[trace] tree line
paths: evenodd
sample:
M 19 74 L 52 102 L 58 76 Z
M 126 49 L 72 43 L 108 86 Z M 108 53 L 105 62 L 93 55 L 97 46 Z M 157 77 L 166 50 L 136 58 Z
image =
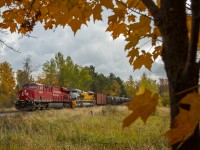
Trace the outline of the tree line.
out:
M 24 59 L 23 64 L 23 69 L 18 70 L 14 73 L 10 64 L 7 62 L 0 63 L 0 107 L 7 107 L 12 106 L 17 98 L 17 93 L 24 83 L 31 82 L 36 82 L 49 85 L 61 87 L 66 87 L 70 89 L 78 89 L 86 91 L 92 91 L 106 94 L 112 96 L 132 97 L 136 94 L 142 93 L 145 88 L 149 90 L 154 93 L 160 93 L 160 105 L 169 105 L 168 84 L 167 80 L 162 78 L 157 81 L 150 78 L 145 74 L 142 75 L 140 80 L 136 81 L 131 74 L 127 80 L 128 81 L 124 81 L 119 77 L 112 73 L 107 76 L 101 73 L 96 72 L 94 65 L 88 66 L 82 66 L 74 63 L 71 57 L 64 58 L 62 53 L 58 52 L 55 56 L 56 57 L 46 61 L 42 66 L 42 73 L 38 75 L 34 79 L 33 73 L 37 68 L 32 65 L 31 58 L 32 57 L 28 56 Z

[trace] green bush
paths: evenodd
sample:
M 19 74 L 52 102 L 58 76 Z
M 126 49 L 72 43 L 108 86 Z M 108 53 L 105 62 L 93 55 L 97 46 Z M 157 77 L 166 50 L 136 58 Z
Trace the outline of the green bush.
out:
M 169 93 L 167 92 L 163 92 L 161 95 L 162 103 L 164 107 L 165 105 L 165 107 L 170 105 L 170 100 Z

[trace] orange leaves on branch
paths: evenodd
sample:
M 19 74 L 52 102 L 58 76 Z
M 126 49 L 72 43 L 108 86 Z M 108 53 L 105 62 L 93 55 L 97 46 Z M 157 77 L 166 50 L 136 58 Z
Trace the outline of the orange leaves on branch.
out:
M 161 55 L 162 47 L 163 46 L 158 46 L 156 47 L 155 48 L 155 49 L 153 53 L 152 54 L 155 61 L 157 57 Z
M 75 20 L 71 20 L 69 23 L 69 24 L 71 27 L 74 33 L 76 33 L 77 30 L 80 29 L 81 25 L 82 25 L 80 21 L 79 23 L 79 21 L 74 19 Z
M 136 23 L 132 24 L 129 26 L 129 30 L 131 31 L 131 35 L 133 35 L 137 37 L 138 38 L 139 38 L 146 35 L 148 33 L 150 33 L 151 29 L 150 25 L 151 21 L 150 19 L 144 16 L 140 16 L 140 21 Z
M 114 4 L 113 4 L 112 0 L 101 0 L 100 2 L 102 6 L 106 7 L 108 9 L 113 9 L 114 8 Z
M 129 110 L 132 110 L 132 113 L 127 117 L 123 120 L 123 127 L 126 127 L 133 123 L 137 118 L 141 117 L 141 118 L 145 123 L 147 119 L 147 118 L 155 112 L 158 101 L 159 96 L 157 95 L 159 94 L 152 94 L 149 90 L 145 89 L 144 93 L 140 95 L 136 95 L 132 101 L 128 103 L 128 106 Z
M 157 38 L 161 36 L 161 35 L 157 27 L 154 27 L 153 32 L 153 33 L 146 35 L 151 38 L 152 38 L 152 46 L 155 46 L 156 44 Z
M 174 126 L 172 129 L 165 134 L 169 140 L 169 144 L 172 145 L 176 143 L 180 143 L 180 145 L 186 141 L 193 133 L 200 119 L 200 95 L 197 93 L 191 93 L 187 95 L 180 101 L 180 104 L 186 104 L 190 105 L 190 110 L 185 110 L 181 108 L 178 110 L 180 110 L 179 114 L 175 117 Z
M 161 50 L 161 47 L 157 46 L 152 54 L 148 52 L 142 51 L 144 52 L 140 55 L 138 55 L 140 48 L 135 48 L 139 42 L 139 41 L 145 37 L 153 38 L 152 39 L 152 45 L 156 45 L 156 38 L 160 36 L 158 30 L 155 29 L 151 34 L 151 25 L 150 27 L 151 20 L 148 18 L 144 16 L 140 16 L 140 21 L 133 24 L 130 24 L 128 27 L 129 33 L 127 36 L 126 41 L 128 42 L 125 47 L 125 50 L 129 50 L 128 55 L 130 57 L 129 61 L 131 65 L 132 64 L 134 69 L 139 69 L 143 66 L 150 70 L 153 62 L 160 54 Z M 135 51 L 137 52 L 134 52 Z
M 93 15 L 94 21 L 97 20 L 102 20 L 102 16 L 101 13 L 103 10 L 101 6 L 102 5 L 96 5 L 93 10 Z
M 127 3 L 129 8 L 133 8 L 138 10 L 141 11 L 141 12 L 146 10 L 147 8 L 146 7 L 141 0 L 128 0 Z
M 146 68 L 150 70 L 153 62 L 152 58 L 152 54 L 144 52 L 143 54 L 137 57 L 133 63 L 133 68 L 136 69 L 140 69 L 144 64 L 145 68 Z
M 128 16 L 128 21 L 131 22 L 135 22 L 136 16 L 132 14 Z
M 80 29 L 82 25 L 87 23 L 93 17 L 94 21 L 98 20 L 102 20 L 102 15 L 103 7 L 111 10 L 114 13 L 108 17 L 108 27 L 106 31 L 109 31 L 114 39 L 118 38 L 121 35 L 125 37 L 127 42 L 125 48 L 128 52 L 129 61 L 133 66 L 134 69 L 140 69 L 143 65 L 150 70 L 153 62 L 158 56 L 161 48 L 156 47 L 155 51 L 151 53 L 146 53 L 140 54 L 141 49 L 138 45 L 143 39 L 148 38 L 152 38 L 152 46 L 157 46 L 156 41 L 160 34 L 157 28 L 152 29 L 150 24 L 153 23 L 151 19 L 144 15 L 137 16 L 134 11 L 143 12 L 143 14 L 147 14 L 145 6 L 142 1 L 138 0 L 127 0 L 126 2 L 120 1 L 115 2 L 111 0 L 97 0 L 93 1 L 81 0 L 64 0 L 60 1 L 56 0 L 43 0 L 45 1 L 38 0 L 30 1 L 28 0 L 20 1 L 5 0 L 0 2 L 0 6 L 10 5 L 12 1 L 13 9 L 6 10 L 3 12 L 2 19 L 3 19 L 0 23 L 0 28 L 10 28 L 10 32 L 14 32 L 18 31 L 19 33 L 26 34 L 32 31 L 37 22 L 43 23 L 45 29 L 50 29 L 55 28 L 59 26 L 63 26 L 69 25 L 74 33 L 75 33 Z
M 126 39 L 128 42 L 125 47 L 125 50 L 128 50 L 132 48 L 136 48 L 134 47 L 138 44 L 139 40 L 136 36 L 132 35 L 128 35 L 130 36 Z
M 118 36 L 119 37 L 120 34 L 126 35 L 127 33 L 127 29 L 125 24 L 123 23 L 119 24 L 115 23 L 117 24 L 113 24 L 109 25 L 109 26 L 106 31 L 108 31 L 112 32 L 112 35 L 115 40 Z
M 90 20 L 90 16 L 93 14 L 95 20 L 99 20 L 101 19 L 101 15 L 102 9 L 100 5 L 96 5 L 96 7 L 95 7 L 85 0 L 66 0 L 62 1 L 52 0 L 51 1 L 47 0 L 43 1 L 39 0 L 29 1 L 25 0 L 27 1 L 13 1 L 13 4 L 14 8 L 12 9 L 6 10 L 3 12 L 1 24 L 5 24 L 0 27 L 8 28 L 10 27 L 11 32 L 18 30 L 19 33 L 25 34 L 32 31 L 36 23 L 39 22 L 43 23 L 45 29 L 52 29 L 53 27 L 69 25 L 75 33 L 80 28 L 82 24 L 86 24 L 87 23 L 85 22 Z M 17 27 L 14 31 L 14 25 L 9 24 L 10 22 L 14 23 L 18 28 Z M 5 5 L 7 4 L 1 2 L 0 5 Z M 106 3 L 108 7 L 112 7 L 111 6 Z M 94 9 L 92 12 L 92 8 Z M 9 0 L 5 1 L 8 2 Z
M 0 0 L 0 7 L 6 6 L 10 6 L 12 4 L 12 0 Z
M 130 52 L 129 50 L 127 57 L 130 57 L 129 62 L 131 65 L 133 61 L 136 57 L 140 56 L 139 55 L 139 48 L 133 48 Z

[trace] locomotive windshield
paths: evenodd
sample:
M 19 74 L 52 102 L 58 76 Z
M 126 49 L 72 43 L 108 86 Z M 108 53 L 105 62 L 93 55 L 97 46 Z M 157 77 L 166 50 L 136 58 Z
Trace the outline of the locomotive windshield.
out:
M 24 84 L 23 89 L 28 89 L 26 88 L 31 89 L 37 89 L 37 86 L 35 85 L 25 85 Z

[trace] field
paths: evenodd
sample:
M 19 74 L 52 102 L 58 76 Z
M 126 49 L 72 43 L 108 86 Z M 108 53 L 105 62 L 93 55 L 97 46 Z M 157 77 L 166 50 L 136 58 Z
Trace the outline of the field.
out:
M 97 107 L 82 108 L 68 109 L 37 111 L 33 113 L 21 113 L 14 116 L 8 116 L 0 119 L 0 150 L 77 150 L 82 149 L 89 150 L 118 150 L 132 150 L 163 150 L 168 149 L 168 144 L 166 139 L 162 134 L 169 129 L 169 110 L 166 108 L 158 108 L 157 112 L 148 119 L 146 125 L 139 119 L 128 128 L 122 129 L 122 120 L 130 113 L 125 106 L 107 106 L 101 107 L 95 106 Z

